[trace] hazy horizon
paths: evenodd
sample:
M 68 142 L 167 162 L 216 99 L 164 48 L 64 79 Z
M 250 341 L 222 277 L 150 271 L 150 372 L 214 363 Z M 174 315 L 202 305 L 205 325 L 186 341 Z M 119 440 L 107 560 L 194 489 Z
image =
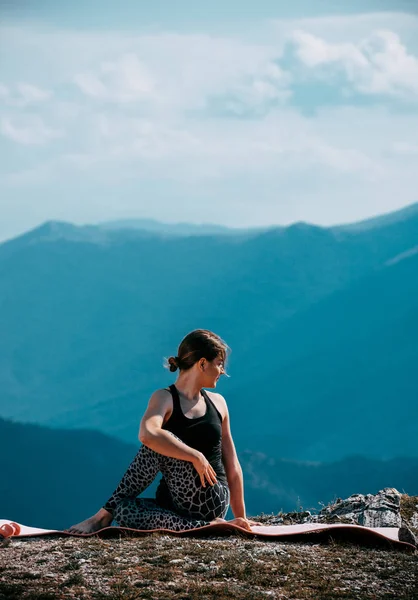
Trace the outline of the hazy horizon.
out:
M 82 227 L 85 226 L 98 226 L 119 221 L 148 221 L 168 226 L 177 225 L 203 226 L 224 227 L 231 230 L 240 229 L 250 230 L 260 228 L 256 226 L 250 226 L 235 227 L 232 225 L 223 225 L 222 223 L 208 222 L 195 223 L 188 221 L 173 221 L 169 222 L 161 219 L 143 218 L 134 217 L 130 219 L 122 219 L 106 220 L 94 222 L 78 223 L 70 221 L 66 221 L 57 219 L 47 219 L 21 232 L 6 238 L 0 238 L 0 244 L 18 237 L 28 232 L 34 230 L 48 222 L 59 222 Z M 398 209 L 384 213 L 379 213 L 366 218 L 354 221 L 350 221 L 345 223 L 335 223 L 328 225 L 323 225 L 306 221 L 295 221 L 291 223 L 284 224 L 280 223 L 276 223 L 265 226 L 270 228 L 279 227 L 287 227 L 299 222 L 303 222 L 309 225 L 314 225 L 325 227 L 332 227 L 342 225 L 349 225 L 362 222 L 367 220 L 401 211 L 413 206 L 418 203 L 412 203 Z

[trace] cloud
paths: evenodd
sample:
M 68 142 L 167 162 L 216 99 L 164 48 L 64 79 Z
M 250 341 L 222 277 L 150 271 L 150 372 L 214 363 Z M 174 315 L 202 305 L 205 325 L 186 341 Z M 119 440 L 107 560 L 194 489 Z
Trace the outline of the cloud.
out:
M 238 99 L 242 103 L 257 106 L 270 99 L 282 97 L 284 84 L 284 73 L 274 61 L 275 50 L 266 46 L 247 43 L 238 40 L 199 34 L 180 34 L 163 33 L 156 35 L 145 35 L 132 39 L 130 52 L 119 56 L 117 60 L 103 62 L 88 71 L 77 73 L 74 80 L 78 88 L 85 94 L 93 99 L 127 104 L 142 101 L 141 109 L 165 115 L 188 111 L 204 111 L 212 105 L 213 99 L 230 98 Z M 144 101 L 152 101 L 152 106 L 146 105 Z
M 368 59 L 371 66 L 369 74 L 365 74 L 362 80 L 358 82 L 359 89 L 368 93 L 386 93 L 398 95 L 407 95 L 412 94 L 418 98 L 418 57 L 408 53 L 405 47 L 401 42 L 398 35 L 391 31 L 381 31 L 368 38 L 362 43 L 361 48 L 364 54 Z
M 52 97 L 52 91 L 44 90 L 34 85 L 26 83 L 18 83 L 17 86 L 18 93 L 19 93 L 22 100 L 26 104 L 41 102 L 48 100 Z
M 9 117 L 3 117 L 0 121 L 0 132 L 3 136 L 16 143 L 24 145 L 44 145 L 54 139 L 61 137 L 63 133 L 58 130 L 52 129 L 46 126 L 41 118 L 37 116 L 22 117 L 17 120 Z
M 8 87 L 2 84 L 0 84 L 0 101 L 2 100 L 6 100 L 8 99 L 10 95 L 10 91 Z
M 368 13 L 346 14 L 334 14 L 317 17 L 311 17 L 295 19 L 275 19 L 271 21 L 271 27 L 276 36 L 285 43 L 291 31 L 303 31 L 308 32 L 318 38 L 324 39 L 333 44 L 341 44 L 348 43 L 357 44 L 369 36 L 372 31 L 390 30 L 395 32 L 403 39 L 415 40 L 418 27 L 418 15 L 405 12 L 388 12 L 381 11 Z M 266 36 L 264 31 L 264 41 Z
M 58 33 L 53 27 L 1 27 L 0 35 L 12 49 L 9 70 L 20 74 L 35 70 L 40 61 L 48 66 L 43 76 L 51 89 L 73 82 L 74 89 L 66 88 L 69 95 L 83 92 L 84 100 L 111 103 L 130 109 L 136 106 L 143 112 L 164 115 L 187 111 L 203 111 L 213 109 L 215 113 L 241 117 L 261 117 L 270 110 L 292 100 L 292 85 L 298 82 L 281 59 L 291 31 L 296 31 L 292 46 L 300 63 L 319 76 L 321 70 L 335 71 L 343 75 L 356 91 L 370 95 L 385 87 L 384 81 L 389 81 L 392 96 L 409 94 L 408 73 L 414 73 L 414 57 L 401 55 L 402 45 L 399 32 L 418 32 L 418 18 L 400 13 L 375 13 L 363 15 L 278 20 L 261 24 L 254 23 L 254 33 L 232 37 L 198 33 L 174 33 L 136 34 L 120 31 L 79 31 L 63 30 Z M 383 31 L 389 29 L 398 37 L 398 49 L 394 48 L 394 41 L 386 40 L 383 61 L 388 52 L 393 61 L 397 52 L 396 64 L 389 75 L 379 64 L 379 52 L 374 52 L 375 62 L 371 60 L 368 50 L 361 45 L 375 28 Z M 25 52 L 25 61 L 17 62 L 19 47 Z M 395 83 L 398 67 L 404 74 Z M 269 71 L 279 71 L 279 78 Z
M 298 177 L 311 170 L 343 176 L 349 174 L 365 179 L 380 177 L 382 168 L 375 147 L 362 147 L 356 139 L 350 139 L 357 114 L 343 115 L 346 125 L 334 138 L 328 133 L 342 115 L 337 113 L 331 120 L 324 116 L 314 121 L 298 114 L 295 110 L 283 108 L 260 119 L 245 120 L 218 118 L 190 121 L 185 117 L 163 122 L 155 118 L 143 118 L 118 114 L 108 108 L 98 114 L 90 131 L 90 143 L 66 153 L 51 163 L 50 175 L 52 179 L 71 177 L 70 173 L 78 173 L 105 181 L 117 182 L 121 186 L 130 181 L 139 181 L 143 178 L 171 181 L 183 184 L 216 181 L 251 176 L 278 181 L 289 176 Z M 22 178 L 27 184 L 28 178 L 37 176 L 33 170 Z M 14 184 L 18 184 L 16 173 L 13 177 Z
M 414 100 L 418 98 L 418 57 L 408 53 L 397 34 L 392 31 L 376 31 L 358 43 L 331 43 L 308 32 L 299 30 L 292 33 L 290 37 L 294 46 L 294 51 L 298 60 L 320 77 L 326 77 L 336 71 L 345 75 L 346 79 L 358 93 L 374 95 L 387 95 L 406 100 Z
M 309 67 L 316 67 L 323 64 L 340 63 L 348 66 L 353 65 L 359 67 L 367 66 L 367 61 L 359 49 L 354 45 L 349 43 L 339 44 L 332 44 L 305 31 L 300 30 L 296 30 L 290 36 L 295 44 L 295 53 L 299 60 Z
M 395 141 L 392 148 L 394 154 L 405 156 L 418 156 L 418 144 L 414 143 L 399 141 Z
M 135 54 L 131 53 L 124 55 L 116 61 L 110 61 L 102 62 L 99 69 L 99 74 L 89 73 L 80 73 L 74 76 L 74 80 L 79 89 L 86 95 L 96 99 L 114 102 L 123 103 L 135 102 L 150 97 L 155 94 L 155 82 L 146 68 L 139 60 Z
M 51 99 L 53 95 L 51 91 L 43 89 L 35 85 L 22 82 L 20 83 L 15 83 L 9 86 L 0 84 L 0 102 L 3 101 L 6 105 L 23 108 L 35 104 L 39 104 Z
M 269 61 L 259 66 L 256 71 L 241 78 L 222 92 L 209 97 L 207 101 L 207 108 L 209 113 L 213 112 L 219 115 L 241 117 L 261 117 L 276 107 L 286 104 L 291 97 L 292 93 L 290 89 L 291 77 L 289 73 L 285 71 L 274 61 Z

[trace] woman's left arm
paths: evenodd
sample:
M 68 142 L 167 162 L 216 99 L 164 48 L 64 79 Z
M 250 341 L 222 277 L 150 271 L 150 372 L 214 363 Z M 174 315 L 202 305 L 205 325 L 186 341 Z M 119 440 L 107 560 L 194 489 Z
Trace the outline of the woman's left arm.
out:
M 242 469 L 238 459 L 230 428 L 229 412 L 225 401 L 223 398 L 224 410 L 224 414 L 222 424 L 222 457 L 230 491 L 230 496 L 231 508 L 235 518 L 241 517 L 246 519 L 246 514 L 244 498 L 244 490 Z
M 258 526 L 263 524 L 251 520 L 246 517 L 246 513 L 244 499 L 244 490 L 242 469 L 239 462 L 234 443 L 231 435 L 229 413 L 225 399 L 220 394 L 216 394 L 219 403 L 218 406 L 222 415 L 222 458 L 230 491 L 230 498 L 231 508 L 235 518 L 231 522 L 251 531 L 251 526 Z

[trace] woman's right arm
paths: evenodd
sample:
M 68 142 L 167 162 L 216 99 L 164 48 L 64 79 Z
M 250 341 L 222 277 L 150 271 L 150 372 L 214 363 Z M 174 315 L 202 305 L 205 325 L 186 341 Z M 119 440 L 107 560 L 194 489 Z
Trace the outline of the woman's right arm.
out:
M 196 449 L 192 448 L 172 435 L 169 431 L 162 429 L 165 416 L 170 410 L 172 406 L 172 400 L 171 393 L 163 389 L 154 392 L 151 397 L 148 405 L 140 424 L 139 435 L 139 439 L 144 445 L 161 454 L 170 457 L 191 462 L 199 474 L 201 479 L 202 484 L 205 488 L 205 478 L 211 486 L 216 482 L 216 473 L 204 455 Z

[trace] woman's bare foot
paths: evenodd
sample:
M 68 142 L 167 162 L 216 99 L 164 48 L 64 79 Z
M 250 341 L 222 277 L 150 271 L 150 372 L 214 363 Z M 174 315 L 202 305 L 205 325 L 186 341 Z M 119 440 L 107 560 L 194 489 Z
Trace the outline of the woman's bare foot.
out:
M 68 529 L 63 531 L 71 533 L 76 533 L 83 534 L 92 533 L 104 528 L 110 525 L 113 519 L 112 514 L 104 509 L 101 509 L 100 511 L 91 517 L 77 524 L 72 526 Z

